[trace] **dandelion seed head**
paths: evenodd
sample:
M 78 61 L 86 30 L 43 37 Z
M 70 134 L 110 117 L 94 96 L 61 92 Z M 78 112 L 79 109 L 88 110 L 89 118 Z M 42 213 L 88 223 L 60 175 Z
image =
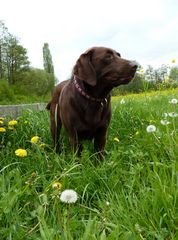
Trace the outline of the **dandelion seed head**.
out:
M 125 104 L 125 100 L 123 99 L 121 99 L 120 104 Z
M 153 125 L 149 125 L 148 127 L 147 125 L 146 131 L 149 133 L 155 132 L 156 131 L 156 127 Z
M 78 198 L 77 194 L 74 190 L 68 189 L 65 190 L 61 193 L 60 198 L 61 202 L 68 203 L 74 203 L 76 202 Z
M 159 122 L 163 125 L 167 125 L 171 123 L 167 120 L 165 119 L 163 120 L 162 120 Z
M 174 98 L 169 102 L 172 104 L 177 104 L 178 102 L 178 100 L 175 98 Z

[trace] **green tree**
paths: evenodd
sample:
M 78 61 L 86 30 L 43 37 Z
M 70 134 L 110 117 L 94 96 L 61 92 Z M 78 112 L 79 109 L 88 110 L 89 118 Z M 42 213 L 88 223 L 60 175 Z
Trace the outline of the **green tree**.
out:
M 11 38 L 9 38 L 8 45 L 6 53 L 6 61 L 8 77 L 9 84 L 15 84 L 21 78 L 21 74 L 24 72 L 29 70 L 29 63 L 27 54 L 27 50 L 22 46 L 19 43 L 16 37 L 15 37 L 11 35 Z
M 44 43 L 43 50 L 43 63 L 44 69 L 47 73 L 51 75 L 51 79 L 52 81 L 51 85 L 54 86 L 55 82 L 54 68 L 53 65 L 52 57 L 49 49 L 49 45 L 48 43 Z
M 48 43 L 44 43 L 43 50 L 43 61 L 44 69 L 46 72 L 54 75 L 54 69 L 53 65 L 52 58 L 49 48 L 49 44 Z

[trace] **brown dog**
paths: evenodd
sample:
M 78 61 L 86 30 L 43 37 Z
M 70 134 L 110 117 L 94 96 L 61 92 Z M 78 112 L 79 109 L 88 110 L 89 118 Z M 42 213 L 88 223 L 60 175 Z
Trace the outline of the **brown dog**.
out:
M 56 151 L 59 151 L 59 136 L 62 124 L 69 135 L 70 144 L 75 151 L 78 145 L 80 152 L 82 148 L 81 141 L 87 139 L 94 139 L 94 145 L 95 151 L 100 153 L 101 156 L 103 153 L 106 141 L 107 131 L 111 117 L 111 112 L 110 93 L 113 88 L 119 85 L 129 83 L 134 76 L 137 68 L 137 66 L 134 62 L 121 58 L 120 54 L 112 49 L 103 47 L 93 47 L 81 55 L 77 61 L 73 69 L 73 73 L 71 79 L 62 82 L 55 87 L 52 96 L 52 100 L 47 104 L 47 109 L 50 109 L 51 131 Z

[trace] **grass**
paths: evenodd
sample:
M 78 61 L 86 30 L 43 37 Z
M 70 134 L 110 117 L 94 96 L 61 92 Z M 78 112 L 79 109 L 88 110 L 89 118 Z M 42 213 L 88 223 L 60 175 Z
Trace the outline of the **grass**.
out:
M 40 112 L 28 111 L 17 119 L 18 123 L 14 126 L 14 130 L 7 130 L 9 118 L 4 119 L 5 133 L 0 133 L 1 140 L 0 161 L 1 166 L 0 175 L 0 233 L 1 239 L 45 239 L 56 240 L 64 239 L 69 240 L 73 239 L 90 240 L 119 239 L 123 240 L 142 239 L 150 240 L 154 239 L 163 240 L 178 239 L 178 165 L 177 161 L 178 155 L 178 117 L 163 116 L 167 113 L 177 112 L 177 104 L 172 104 L 168 101 L 174 98 L 178 98 L 178 90 L 162 92 L 124 96 L 125 104 L 120 103 L 121 98 L 117 97 L 113 98 L 113 114 L 108 136 L 105 160 L 96 165 L 91 142 L 86 142 L 82 157 L 78 157 L 69 150 L 67 137 L 63 130 L 61 140 L 62 152 L 58 155 L 53 152 L 51 138 L 49 130 L 49 116 L 47 111 Z M 78 200 L 72 204 L 62 203 L 59 198 L 61 192 L 66 189 L 74 189 L 78 195 Z M 19 148 L 26 149 L 28 156 L 24 157 L 15 156 L 15 150 Z M 156 125 L 156 132 L 149 133 L 145 130 L 149 124 Z M 40 141 L 35 144 L 30 143 L 31 138 L 36 135 L 40 137 Z M 53 187 L 54 181 L 59 181 L 62 185 L 62 189 Z M 159 123 L 163 118 L 170 122 L 167 126 Z M 45 143 L 46 148 L 40 148 L 40 143 Z

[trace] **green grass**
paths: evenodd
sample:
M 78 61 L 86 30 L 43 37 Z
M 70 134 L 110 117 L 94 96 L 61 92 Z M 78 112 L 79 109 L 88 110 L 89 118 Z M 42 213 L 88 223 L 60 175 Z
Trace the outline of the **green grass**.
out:
M 52 142 L 49 130 L 49 116 L 47 111 L 37 112 L 28 111 L 17 119 L 18 123 L 13 130 L 8 130 L 4 133 L 0 133 L 1 140 L 0 161 L 1 166 L 0 175 L 0 239 L 44 239 L 57 240 L 63 239 L 90 240 L 119 239 L 123 240 L 144 239 L 149 240 L 153 239 L 163 240 L 178 239 L 178 134 L 178 117 L 166 117 L 170 124 L 165 126 L 159 122 L 164 118 L 164 113 L 178 112 L 177 106 L 168 102 L 173 98 L 178 98 L 178 90 L 161 92 L 138 95 L 131 95 L 119 98 L 113 98 L 113 114 L 108 136 L 105 159 L 97 165 L 91 142 L 86 142 L 81 159 L 71 153 L 67 137 L 63 130 L 61 139 L 62 151 L 58 156 L 52 151 Z M 62 203 L 59 198 L 60 192 L 66 189 L 74 189 L 78 195 L 78 201 L 73 204 Z M 41 149 L 38 144 L 31 144 L 30 139 L 36 135 L 40 136 L 40 143 L 46 143 L 45 149 Z M 28 156 L 23 158 L 17 157 L 14 152 L 19 148 L 27 149 Z M 157 129 L 155 133 L 148 133 L 145 128 L 150 124 L 155 125 Z M 52 184 L 58 180 L 62 185 L 62 189 L 53 189 Z M 6 118 L 4 122 L 5 128 L 10 119 Z M 122 98 L 126 101 L 123 105 L 119 103 Z

